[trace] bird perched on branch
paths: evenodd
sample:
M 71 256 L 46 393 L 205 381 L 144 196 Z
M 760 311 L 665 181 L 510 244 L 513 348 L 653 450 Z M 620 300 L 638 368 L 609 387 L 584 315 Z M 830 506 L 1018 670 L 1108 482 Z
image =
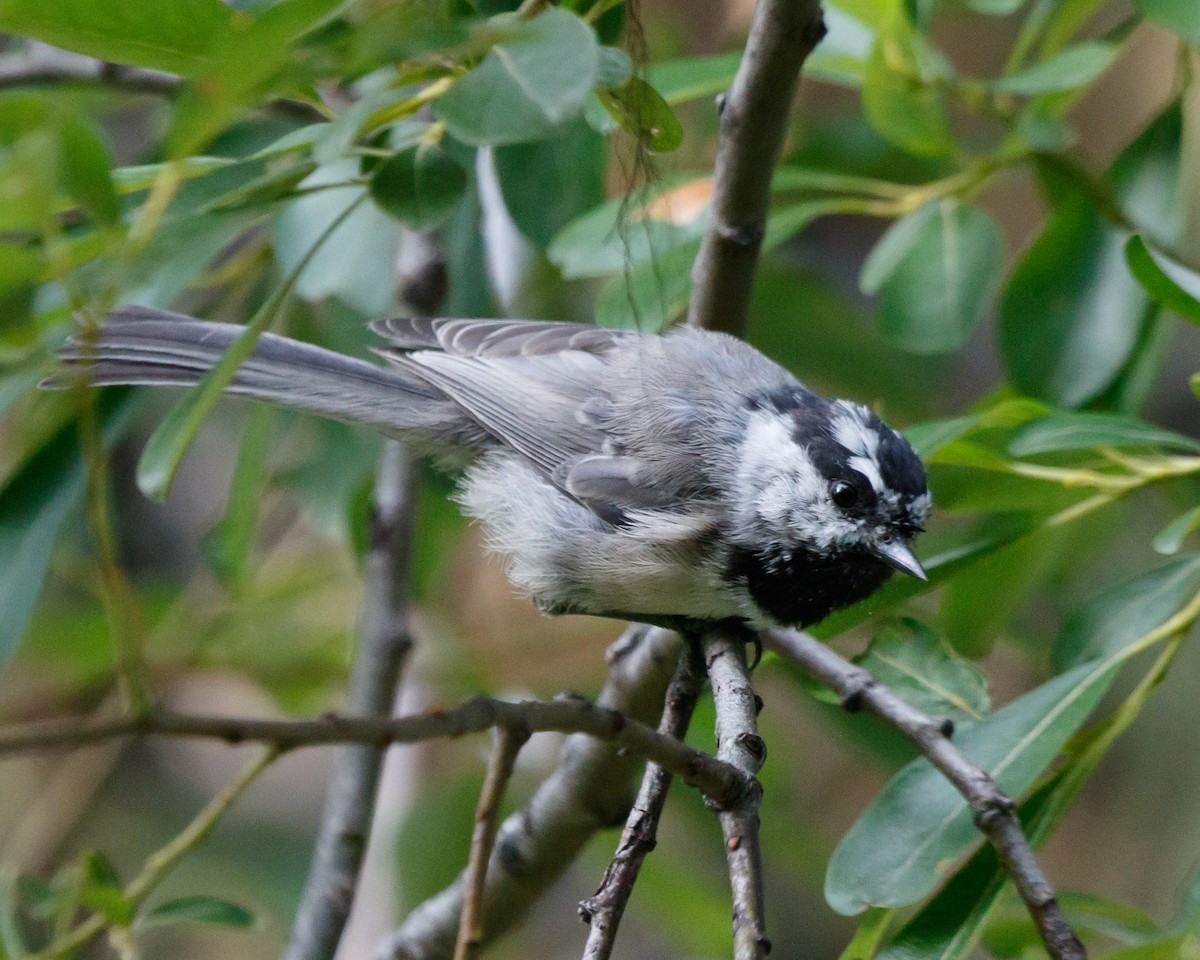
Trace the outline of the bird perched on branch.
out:
M 910 545 L 931 507 L 923 465 L 905 439 L 861 405 L 817 395 L 745 342 L 721 334 L 680 327 L 661 336 L 570 323 L 448 319 L 388 319 L 373 323 L 387 368 L 273 334 L 264 334 L 228 386 L 228 391 L 377 430 L 438 458 L 442 464 L 465 467 L 458 501 L 487 528 L 490 546 L 508 557 L 509 577 L 547 613 L 586 613 L 660 622 L 739 619 L 805 627 L 875 591 L 895 570 L 925 578 Z M 96 384 L 192 385 L 217 362 L 244 329 L 135 306 L 109 315 L 94 336 L 72 340 L 60 353 L 66 367 L 47 387 L 85 378 Z

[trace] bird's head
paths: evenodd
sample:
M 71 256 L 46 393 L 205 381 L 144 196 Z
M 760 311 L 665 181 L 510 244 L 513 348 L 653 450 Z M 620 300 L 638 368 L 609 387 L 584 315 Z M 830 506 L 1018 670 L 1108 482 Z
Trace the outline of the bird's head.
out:
M 738 497 L 734 539 L 739 545 L 736 559 L 756 607 L 778 622 L 809 624 L 870 594 L 896 570 L 925 580 L 925 573 L 910 547 L 931 507 L 923 464 L 906 440 L 866 408 L 843 400 L 830 401 L 805 391 L 795 391 L 752 404 L 739 456 Z

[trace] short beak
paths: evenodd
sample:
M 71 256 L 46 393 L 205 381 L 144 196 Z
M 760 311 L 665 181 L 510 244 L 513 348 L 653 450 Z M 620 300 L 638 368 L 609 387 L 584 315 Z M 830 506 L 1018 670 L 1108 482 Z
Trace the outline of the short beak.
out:
M 881 560 L 895 569 L 924 581 L 928 580 L 927 574 L 907 544 L 896 537 L 887 541 L 876 541 L 873 546 L 873 553 Z

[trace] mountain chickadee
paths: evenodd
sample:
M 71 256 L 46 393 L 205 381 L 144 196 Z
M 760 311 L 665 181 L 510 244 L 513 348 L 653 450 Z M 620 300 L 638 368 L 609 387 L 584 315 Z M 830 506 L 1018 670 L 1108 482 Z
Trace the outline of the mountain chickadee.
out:
M 923 465 L 906 440 L 863 406 L 816 395 L 752 347 L 727 335 L 679 327 L 662 336 L 569 323 L 446 319 L 387 319 L 371 325 L 388 344 L 376 351 L 391 362 L 388 368 L 266 333 L 228 386 L 229 391 L 377 430 L 451 465 L 466 467 L 458 500 L 467 514 L 483 522 L 492 548 L 509 556 L 508 574 L 547 614 L 588 613 L 660 622 L 743 620 L 805 627 L 875 591 L 895 570 L 926 577 L 909 546 L 931 507 Z M 110 315 L 94 337 L 72 339 L 61 352 L 67 372 L 44 385 L 59 388 L 77 376 L 97 384 L 195 384 L 244 329 L 135 306 Z

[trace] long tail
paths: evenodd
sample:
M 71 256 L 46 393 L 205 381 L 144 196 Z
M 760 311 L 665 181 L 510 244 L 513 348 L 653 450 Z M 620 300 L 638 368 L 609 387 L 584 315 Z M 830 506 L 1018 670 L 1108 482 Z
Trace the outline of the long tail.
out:
M 390 435 L 455 447 L 463 413 L 435 388 L 395 371 L 281 336 L 264 333 L 226 390 L 353 424 L 368 426 Z M 182 315 L 141 307 L 129 307 L 108 315 L 94 338 L 73 337 L 59 353 L 66 371 L 43 382 L 45 388 L 63 388 L 77 375 L 97 385 L 135 384 L 191 386 L 216 363 L 245 328 L 236 325 L 201 321 Z

